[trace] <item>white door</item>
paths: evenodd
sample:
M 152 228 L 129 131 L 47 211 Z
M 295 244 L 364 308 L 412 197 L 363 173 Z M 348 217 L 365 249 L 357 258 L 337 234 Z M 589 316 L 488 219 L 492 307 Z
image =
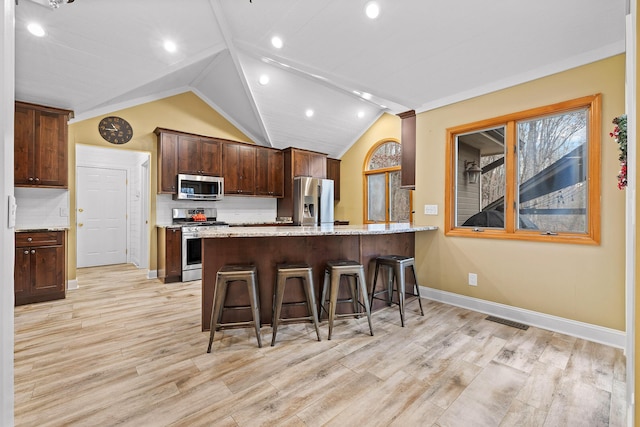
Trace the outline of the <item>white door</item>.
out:
M 126 170 L 85 167 L 77 167 L 77 267 L 85 267 L 123 263 L 127 262 L 127 224 Z

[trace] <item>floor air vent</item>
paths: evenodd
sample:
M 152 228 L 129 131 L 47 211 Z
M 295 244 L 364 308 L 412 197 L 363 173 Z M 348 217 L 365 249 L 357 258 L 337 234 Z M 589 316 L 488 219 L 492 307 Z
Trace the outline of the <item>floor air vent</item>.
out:
M 529 326 L 521 323 L 501 318 L 493 316 L 490 316 L 486 317 L 486 321 L 487 320 L 499 323 L 516 328 L 524 330 L 528 330 Z

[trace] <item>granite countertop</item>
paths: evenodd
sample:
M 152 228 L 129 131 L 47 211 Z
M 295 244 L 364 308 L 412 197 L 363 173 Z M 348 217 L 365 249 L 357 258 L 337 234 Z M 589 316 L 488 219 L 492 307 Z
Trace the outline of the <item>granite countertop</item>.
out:
M 33 232 L 54 231 L 66 231 L 70 229 L 68 226 L 59 226 L 55 227 L 43 227 L 35 228 L 37 227 L 21 228 L 17 228 L 16 227 L 15 232 Z
M 237 237 L 272 237 L 311 236 L 334 235 L 361 235 L 392 234 L 410 232 L 430 231 L 437 230 L 438 226 L 418 226 L 413 224 L 403 223 L 396 223 L 392 224 L 375 224 L 353 225 L 336 225 L 330 224 L 318 226 L 298 226 L 258 227 L 254 226 L 250 227 L 225 227 L 206 230 L 198 231 L 196 237 L 206 238 Z

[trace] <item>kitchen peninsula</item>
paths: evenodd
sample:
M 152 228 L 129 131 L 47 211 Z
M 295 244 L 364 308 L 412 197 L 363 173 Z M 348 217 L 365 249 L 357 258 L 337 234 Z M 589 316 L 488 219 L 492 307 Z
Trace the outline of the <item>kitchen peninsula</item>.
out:
M 203 239 L 202 250 L 202 330 L 208 330 L 212 307 L 214 289 L 217 271 L 223 264 L 245 264 L 252 263 L 257 266 L 261 319 L 262 324 L 271 324 L 272 304 L 276 265 L 282 263 L 307 263 L 313 268 L 316 298 L 319 303 L 325 265 L 328 260 L 349 259 L 361 262 L 365 268 L 366 278 L 372 270 L 371 264 L 378 255 L 399 254 L 414 256 L 415 246 L 415 233 L 437 230 L 436 226 L 418 226 L 400 223 L 394 224 L 342 225 L 253 227 L 232 227 L 203 231 L 198 235 Z M 224 315 L 223 322 L 249 320 L 250 310 L 227 310 Z M 227 302 L 243 301 L 247 298 L 242 287 L 232 286 L 227 295 Z M 284 301 L 301 301 L 303 293 L 294 286 L 289 286 Z M 304 308 L 294 306 L 283 308 L 283 316 L 297 316 Z

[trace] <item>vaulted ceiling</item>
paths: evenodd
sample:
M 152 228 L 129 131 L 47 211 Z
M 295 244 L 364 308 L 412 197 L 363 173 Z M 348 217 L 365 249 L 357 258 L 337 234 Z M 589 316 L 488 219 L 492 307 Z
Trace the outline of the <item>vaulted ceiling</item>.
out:
M 74 110 L 77 121 L 187 91 L 193 92 L 259 144 L 281 148 L 292 146 L 320 151 L 339 158 L 384 111 L 394 114 L 413 109 L 420 112 L 548 75 L 624 52 L 626 0 L 540 0 L 532 1 L 492 0 L 488 1 L 378 0 L 381 15 L 371 20 L 364 14 L 365 0 L 76 0 L 53 9 L 48 6 L 49 0 L 19 0 L 16 9 L 16 99 Z M 26 30 L 30 22 L 40 22 L 47 35 L 37 38 Z M 165 40 L 172 40 L 178 49 L 172 54 L 163 48 Z M 277 49 L 271 45 L 272 36 L 282 37 L 284 47 Z M 268 85 L 258 83 L 263 74 L 269 77 Z

